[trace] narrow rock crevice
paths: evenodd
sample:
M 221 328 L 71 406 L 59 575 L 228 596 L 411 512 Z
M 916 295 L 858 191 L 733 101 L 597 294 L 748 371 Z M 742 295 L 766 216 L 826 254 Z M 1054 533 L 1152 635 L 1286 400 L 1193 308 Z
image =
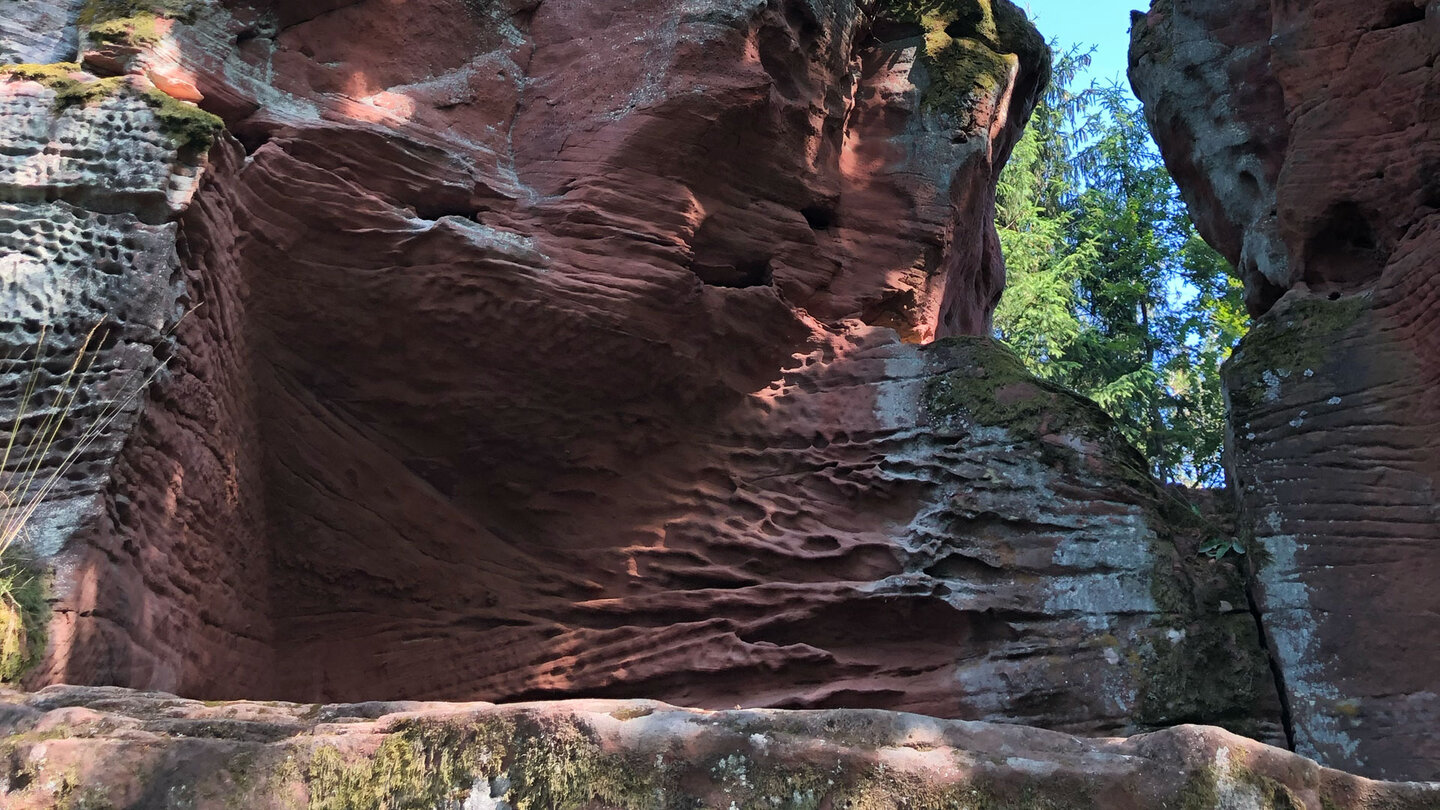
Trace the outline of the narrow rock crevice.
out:
M 1248 582 L 1245 590 L 1248 609 L 1255 623 L 1256 632 L 1271 673 L 1280 705 L 1280 718 L 1288 749 L 1292 751 L 1296 750 L 1296 739 L 1292 713 L 1290 707 L 1291 692 L 1287 689 L 1283 668 L 1271 649 L 1271 640 L 1268 634 L 1264 613 L 1254 594 L 1253 587 Z

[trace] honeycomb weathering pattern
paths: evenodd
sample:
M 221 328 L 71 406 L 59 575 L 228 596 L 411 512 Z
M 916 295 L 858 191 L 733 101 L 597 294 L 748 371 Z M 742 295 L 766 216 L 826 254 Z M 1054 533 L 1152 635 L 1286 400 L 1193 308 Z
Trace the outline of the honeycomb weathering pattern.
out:
M 130 124 L 129 137 L 98 138 L 86 161 L 151 161 L 120 177 L 64 169 L 85 183 L 7 185 L 11 206 L 97 206 L 137 221 L 116 247 L 164 238 L 124 270 L 168 269 L 123 300 L 92 300 L 117 313 L 153 295 L 162 317 L 168 366 L 91 482 L 97 507 L 78 530 L 49 533 L 57 579 L 50 651 L 26 683 L 112 683 L 204 697 L 500 699 L 638 695 L 700 706 L 883 707 L 1111 734 L 1182 720 L 1226 721 L 1273 740 L 1280 735 L 1275 690 L 1232 568 L 1198 564 L 1165 517 L 1165 499 L 1094 406 L 1030 380 L 998 345 L 976 336 L 917 345 L 941 334 L 985 331 L 1002 276 L 992 219 L 995 178 L 1033 103 L 1044 65 L 1014 59 L 1012 73 L 953 118 L 926 105 L 919 36 L 878 41 L 853 3 L 546 0 L 542 3 L 403 2 L 208 4 L 135 54 L 104 45 L 80 55 L 91 70 L 130 69 L 135 86 L 193 87 L 228 126 L 200 168 L 175 152 L 157 151 L 131 90 L 96 106 L 58 113 L 33 81 L 0 85 L 6 99 L 28 98 L 51 142 L 73 116 Z M 44 264 L 43 282 L 65 275 L 58 260 Z
M 124 92 L 89 107 L 58 109 L 54 92 L 30 81 L 0 88 L 0 238 L 1 306 L 4 312 L 0 354 L 7 359 L 0 380 L 9 426 L 24 403 L 29 411 L 17 434 L 26 446 L 58 408 L 70 368 L 80 357 L 79 390 L 65 431 L 47 449 L 36 480 L 43 482 L 62 462 L 88 427 L 105 428 L 75 453 L 70 466 L 28 528 L 27 539 L 41 555 L 57 554 L 66 537 L 82 529 L 97 517 L 114 458 L 134 425 L 139 401 L 134 395 L 154 369 L 156 350 L 183 311 L 176 243 L 177 225 L 166 222 L 166 213 L 184 204 L 200 170 L 198 162 L 180 160 L 146 103 Z M 12 453 L 17 470 L 26 469 L 33 454 Z M 7 488 L 18 487 L 27 477 L 23 471 L 7 475 Z M 26 402 L 23 393 L 34 381 L 38 392 Z

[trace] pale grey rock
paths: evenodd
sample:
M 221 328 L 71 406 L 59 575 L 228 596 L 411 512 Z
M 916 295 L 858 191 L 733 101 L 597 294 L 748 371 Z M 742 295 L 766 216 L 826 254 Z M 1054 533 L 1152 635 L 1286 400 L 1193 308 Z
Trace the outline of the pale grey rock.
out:
M 9 360 L 0 366 L 0 423 L 13 426 L 22 406 L 28 410 L 18 431 L 22 446 L 2 475 L 14 509 L 23 510 L 43 490 L 47 501 L 27 523 L 19 542 L 45 557 L 55 553 L 94 516 L 112 465 L 135 421 L 144 388 L 157 368 L 156 352 L 183 311 L 175 223 L 166 221 L 175 207 L 186 204 L 199 172 L 198 164 L 183 162 L 149 106 L 127 89 L 92 105 L 57 109 L 54 92 L 29 81 L 0 85 L 0 217 L 0 356 Z M 62 420 L 52 442 L 46 438 L 45 419 Z
M 153 110 L 131 90 L 119 89 L 111 96 L 86 105 L 57 106 L 55 91 L 30 81 L 12 81 L 0 87 L 0 142 L 7 146 L 0 154 L 0 201 L 31 203 L 64 200 L 82 208 L 109 213 L 127 212 L 155 225 L 184 209 L 192 197 L 201 171 L 198 157 L 182 162 L 173 137 L 164 131 Z
M 78 48 L 78 35 L 76 19 L 85 0 L 0 0 L 0 63 L 34 63 L 45 64 L 64 61 L 75 61 Z

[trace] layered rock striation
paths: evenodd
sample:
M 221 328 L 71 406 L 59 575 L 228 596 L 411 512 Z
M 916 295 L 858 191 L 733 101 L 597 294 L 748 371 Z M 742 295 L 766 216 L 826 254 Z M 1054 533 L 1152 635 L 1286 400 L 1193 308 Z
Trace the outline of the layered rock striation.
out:
M 1440 251 L 1440 200 L 1437 196 L 1440 24 L 1434 4 L 1401 0 L 1383 2 L 1233 3 L 1163 0 L 1135 19 L 1130 75 L 1156 136 L 1204 235 L 1242 269 L 1255 325 L 1226 370 L 1231 424 L 1231 478 L 1240 497 L 1242 532 L 1254 539 L 1254 594 L 1282 686 L 1294 748 L 1329 764 L 1381 777 L 1440 778 L 1440 590 L 1440 521 L 1437 516 L 1440 402 L 1437 398 L 1434 256 Z
M 1235 569 L 1197 557 L 1186 515 L 1093 405 L 1028 377 L 1012 354 L 983 336 L 1004 277 L 992 220 L 994 182 L 1047 77 L 1049 52 L 1010 2 L 909 3 L 427 0 L 423 2 L 88 3 L 49 11 L 78 66 L 9 66 L 4 98 L 29 99 L 24 128 L 63 153 L 59 128 L 92 115 L 90 167 L 64 195 L 24 176 L 3 191 L 20 210 L 103 201 L 131 165 L 180 177 L 133 214 L 162 235 L 149 266 L 165 268 L 157 378 L 79 486 L 95 507 L 74 525 L 44 530 L 36 548 L 54 573 L 49 647 L 25 683 L 111 683 L 203 697 L 313 700 L 651 697 L 694 706 L 875 707 L 1114 734 L 1182 721 L 1223 722 L 1266 739 L 1281 739 L 1278 697 Z M 149 128 L 164 149 L 152 154 L 103 133 Z M 30 285 L 68 276 L 64 264 L 40 256 Z M 98 251 L 106 232 L 89 228 L 71 241 Z M 85 323 L 86 309 L 50 315 Z M 88 298 L 105 311 L 130 303 Z

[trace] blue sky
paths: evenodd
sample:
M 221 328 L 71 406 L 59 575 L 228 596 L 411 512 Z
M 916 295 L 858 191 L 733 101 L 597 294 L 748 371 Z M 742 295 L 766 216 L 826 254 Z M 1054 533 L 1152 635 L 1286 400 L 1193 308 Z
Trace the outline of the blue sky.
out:
M 1062 49 L 1074 44 L 1097 47 L 1090 74 L 1081 76 L 1077 86 L 1087 86 L 1093 78 L 1104 83 L 1118 79 L 1127 87 L 1124 77 L 1129 42 L 1130 10 L 1149 7 L 1149 0 L 1013 0 L 1016 4 L 1025 9 L 1047 40 L 1058 39 Z

